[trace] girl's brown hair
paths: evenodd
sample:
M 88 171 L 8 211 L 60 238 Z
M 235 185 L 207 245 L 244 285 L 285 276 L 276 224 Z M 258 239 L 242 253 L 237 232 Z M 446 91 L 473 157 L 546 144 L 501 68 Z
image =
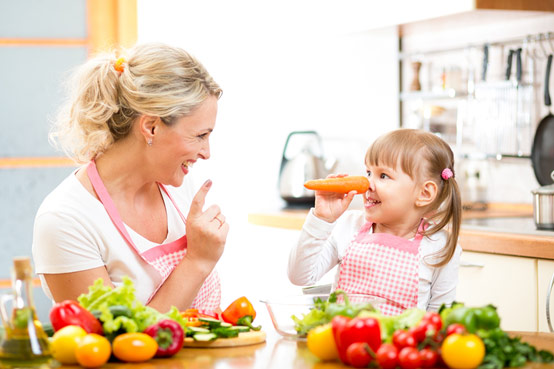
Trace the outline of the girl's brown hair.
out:
M 439 267 L 448 263 L 454 253 L 459 236 L 462 210 L 460 191 L 454 176 L 444 180 L 441 175 L 444 169 L 449 168 L 454 174 L 454 156 L 452 150 L 446 142 L 436 135 L 427 131 L 411 129 L 400 129 L 388 133 L 380 137 L 371 145 L 366 154 L 365 161 L 367 165 L 384 165 L 394 168 L 399 165 L 402 170 L 414 180 L 420 182 L 431 180 L 436 183 L 439 190 L 436 198 L 427 208 L 429 216 L 426 220 L 434 225 L 423 232 L 428 237 L 438 232 L 450 224 L 450 233 L 445 246 L 435 254 L 440 260 L 431 266 Z
M 103 152 L 112 144 L 128 135 L 136 118 L 143 114 L 159 117 L 166 125 L 172 125 L 178 118 L 188 115 L 210 96 L 220 97 L 222 91 L 204 67 L 197 60 L 182 49 L 159 43 L 149 43 L 135 46 L 125 53 L 125 59 L 119 60 L 114 53 L 102 54 L 91 59 L 77 69 L 72 77 L 68 99 L 60 111 L 50 135 L 51 142 L 58 145 L 78 163 L 85 163 Z

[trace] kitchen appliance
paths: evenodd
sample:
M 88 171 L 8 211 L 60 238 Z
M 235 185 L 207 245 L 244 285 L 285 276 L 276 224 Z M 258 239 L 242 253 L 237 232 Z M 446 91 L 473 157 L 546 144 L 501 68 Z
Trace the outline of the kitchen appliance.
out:
M 533 195 L 533 211 L 535 224 L 539 230 L 554 230 L 554 170 L 551 173 L 551 177 L 553 184 L 540 187 L 537 189 L 532 191 Z
M 283 151 L 279 177 L 279 188 L 280 196 L 290 205 L 302 205 L 313 206 L 315 199 L 314 191 L 304 188 L 303 184 L 308 180 L 324 178 L 336 168 L 337 160 L 329 158 L 324 158 L 321 138 L 316 131 L 292 131 L 288 136 Z

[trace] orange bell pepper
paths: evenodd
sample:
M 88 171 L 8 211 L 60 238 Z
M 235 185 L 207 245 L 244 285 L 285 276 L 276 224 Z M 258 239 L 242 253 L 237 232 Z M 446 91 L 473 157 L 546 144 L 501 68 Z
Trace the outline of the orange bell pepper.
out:
M 239 298 L 233 302 L 223 311 L 222 316 L 223 320 L 228 323 L 235 325 L 242 325 L 250 327 L 253 330 L 259 330 L 262 328 L 260 326 L 256 327 L 253 326 L 252 323 L 256 316 L 256 312 L 249 300 L 244 296 Z

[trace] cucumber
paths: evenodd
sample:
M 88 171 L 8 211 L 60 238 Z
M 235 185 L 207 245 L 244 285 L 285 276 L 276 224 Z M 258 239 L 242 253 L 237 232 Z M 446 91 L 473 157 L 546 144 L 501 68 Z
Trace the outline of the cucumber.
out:
M 194 333 L 210 333 L 210 330 L 206 328 L 198 327 L 187 327 L 188 329 Z
M 200 317 L 199 320 L 201 322 L 208 325 L 210 329 L 220 327 L 223 322 L 219 320 L 210 318 L 202 317 Z
M 240 333 L 245 332 L 249 332 L 250 330 L 250 328 L 246 326 L 233 326 L 230 328 L 228 329 L 236 330 Z
M 239 333 L 239 331 L 233 329 L 221 327 L 217 328 L 214 328 L 211 332 L 217 335 L 218 338 L 229 338 L 238 337 Z
M 220 326 L 224 328 L 231 328 L 233 325 L 229 323 L 225 322 L 221 322 Z
M 218 336 L 216 334 L 212 333 L 197 333 L 193 335 L 193 339 L 196 341 L 203 342 L 213 341 L 213 340 L 217 339 Z

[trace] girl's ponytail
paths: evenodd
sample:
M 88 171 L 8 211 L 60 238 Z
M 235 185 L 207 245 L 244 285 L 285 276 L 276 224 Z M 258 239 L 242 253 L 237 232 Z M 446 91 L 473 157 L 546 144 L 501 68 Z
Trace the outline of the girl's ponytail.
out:
M 431 266 L 438 267 L 442 266 L 448 263 L 452 257 L 455 251 L 460 233 L 462 212 L 461 197 L 459 187 L 454 177 L 443 180 L 443 188 L 441 196 L 439 194 L 439 199 L 442 198 L 442 207 L 432 219 L 437 219 L 437 223 L 433 227 L 434 231 L 430 234 L 437 232 L 450 224 L 449 235 L 445 246 L 437 255 L 441 260 L 435 264 L 431 264 Z

